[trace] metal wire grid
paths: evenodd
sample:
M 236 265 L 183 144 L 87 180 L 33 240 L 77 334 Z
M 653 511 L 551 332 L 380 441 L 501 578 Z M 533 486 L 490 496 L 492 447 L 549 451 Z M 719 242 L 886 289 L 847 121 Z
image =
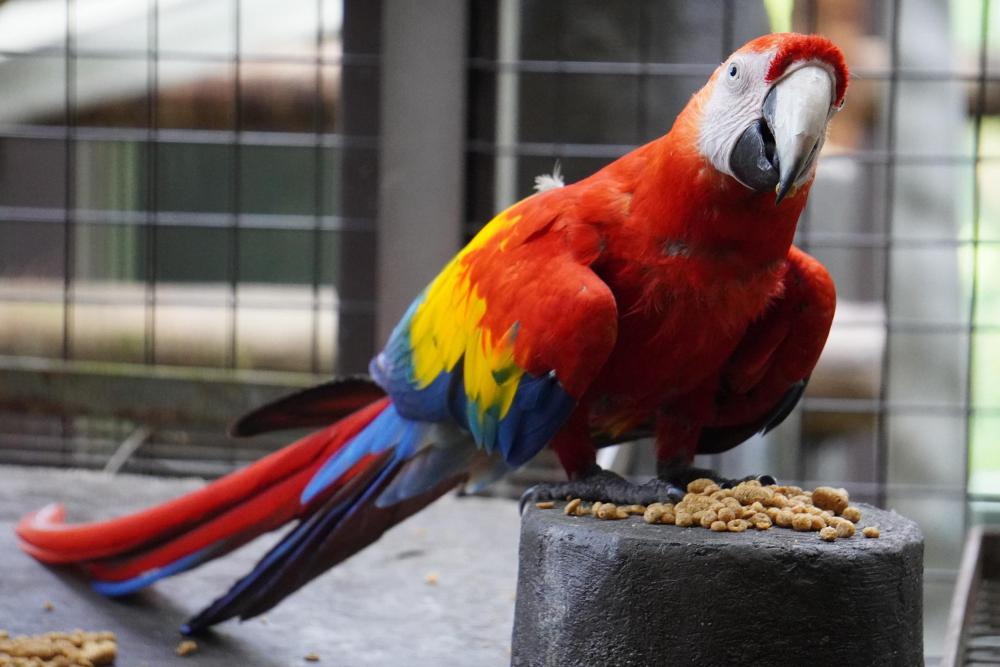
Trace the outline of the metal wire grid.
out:
M 136 295 L 77 289 L 77 249 L 80 226 L 142 230 L 139 240 L 142 323 L 141 361 L 151 367 L 164 362 L 157 343 L 158 318 L 163 307 L 225 308 L 225 352 L 218 366 L 232 369 L 240 366 L 240 289 L 245 279 L 240 250 L 248 230 L 307 234 L 308 255 L 296 259 L 307 266 L 309 303 L 298 301 L 311 315 L 309 359 L 298 370 L 326 374 L 363 367 L 372 344 L 373 281 L 366 271 L 348 271 L 342 257 L 332 257 L 322 235 L 337 235 L 344 256 L 368 257 L 372 253 L 351 251 L 374 243 L 374 184 L 371 167 L 378 149 L 377 122 L 355 120 L 372 114 L 370 108 L 351 109 L 341 93 L 333 126 L 328 101 L 330 72 L 340 71 L 342 89 L 352 88 L 370 97 L 379 63 L 378 36 L 369 15 L 343 29 L 344 53 L 331 55 L 325 48 L 324 12 L 343 4 L 345 13 L 366 14 L 362 5 L 352 0 L 315 0 L 313 51 L 304 54 L 247 50 L 243 34 L 243 0 L 225 0 L 233 39 L 227 52 L 161 47 L 161 0 L 147 0 L 145 49 L 80 45 L 78 17 L 95 7 L 78 0 L 64 0 L 65 23 L 62 45 L 26 50 L 0 48 L 0 59 L 62 61 L 62 113 L 39 123 L 10 123 L 0 126 L 0 140 L 62 145 L 62 198 L 0 204 L 0 223 L 61 228 L 61 288 L 23 293 L 9 286 L 0 293 L 0 301 L 60 304 L 62 322 L 61 340 L 56 355 L 67 361 L 88 357 L 78 349 L 75 316 L 81 306 L 135 306 Z M 143 430 L 142 424 L 126 420 L 83 418 L 69 414 L 51 417 L 0 412 L 0 446 L 4 462 L 100 467 L 127 436 Z M 235 446 L 223 441 L 221 431 L 191 425 L 156 430 L 127 469 L 164 474 L 218 475 L 283 443 L 283 439 L 268 438 Z M 161 69 L 175 65 L 227 66 L 232 125 L 225 129 L 161 125 Z M 199 297 L 160 290 L 161 234 L 168 230 L 216 230 L 226 233 L 224 305 L 218 302 L 218 292 Z M 311 214 L 244 211 L 245 150 L 291 148 L 312 161 Z M 260 65 L 294 66 L 312 69 L 311 121 L 306 128 L 260 130 L 244 119 L 244 67 Z M 159 200 L 163 148 L 185 145 L 227 151 L 228 205 L 225 210 L 174 210 Z M 141 62 L 145 63 L 144 113 L 132 127 L 80 121 L 79 72 L 82 59 L 114 64 Z M 141 146 L 140 201 L 131 208 L 90 207 L 77 200 L 77 183 L 86 165 L 78 164 L 78 148 L 86 142 Z M 321 346 L 320 326 L 330 317 L 339 318 L 340 336 L 334 347 L 348 352 L 337 356 Z M 253 308 L 287 309 L 290 305 L 280 295 L 254 299 Z M 340 287 L 341 298 L 331 302 L 327 285 Z M 331 182 L 338 169 L 351 171 L 339 182 Z M 344 203 L 328 193 L 338 189 L 346 193 Z M 329 275 L 340 259 L 341 273 Z M 335 358 L 336 368 L 322 360 Z
M 227 229 L 226 280 L 228 284 L 225 368 L 238 366 L 240 286 L 242 281 L 240 255 L 242 237 L 246 229 L 274 231 L 303 231 L 311 234 L 309 263 L 312 323 L 310 361 L 305 371 L 329 373 L 336 369 L 321 367 L 320 324 L 325 305 L 320 297 L 324 259 L 321 238 L 323 232 L 373 234 L 373 214 L 355 215 L 324 213 L 324 192 L 330 189 L 326 151 L 358 151 L 373 154 L 377 151 L 377 136 L 353 135 L 327 129 L 324 71 L 334 68 L 378 68 L 378 52 L 346 53 L 336 56 L 324 55 L 324 13 L 326 6 L 342 0 L 315 0 L 315 55 L 246 52 L 243 42 L 242 0 L 230 0 L 233 41 L 231 54 L 163 49 L 160 45 L 160 0 L 148 0 L 148 36 L 146 50 L 81 47 L 77 44 L 79 0 L 65 0 L 64 45 L 27 51 L 0 49 L 0 58 L 59 58 L 64 61 L 63 122 L 59 124 L 17 124 L 0 127 L 0 139 L 62 141 L 65 158 L 63 164 L 64 200 L 43 206 L 0 206 L 0 220 L 62 225 L 63 284 L 61 294 L 25 295 L 7 292 L 2 300 L 62 301 L 62 359 L 74 359 L 74 312 L 76 305 L 121 303 L 112 296 L 75 293 L 75 259 L 79 225 L 129 226 L 144 229 L 144 325 L 142 361 L 147 364 L 158 364 L 157 343 L 159 232 L 168 227 Z M 159 124 L 160 72 L 162 63 L 226 64 L 231 66 L 232 124 L 231 130 L 162 128 Z M 229 147 L 229 211 L 224 212 L 161 210 L 158 194 L 159 148 L 173 144 Z M 246 130 L 244 121 L 243 68 L 248 64 L 313 66 L 312 129 L 308 132 Z M 242 212 L 243 195 L 244 151 L 250 146 L 311 150 L 313 162 L 312 215 Z M 145 200 L 141 210 L 94 210 L 78 207 L 74 185 L 79 175 L 76 147 L 82 142 L 133 142 L 144 148 Z M 88 126 L 78 123 L 78 67 L 81 58 L 113 62 L 146 60 L 145 127 Z M 369 289 L 369 298 L 340 300 L 338 314 L 370 316 L 374 304 Z M 283 307 L 283 302 L 263 302 L 254 306 Z

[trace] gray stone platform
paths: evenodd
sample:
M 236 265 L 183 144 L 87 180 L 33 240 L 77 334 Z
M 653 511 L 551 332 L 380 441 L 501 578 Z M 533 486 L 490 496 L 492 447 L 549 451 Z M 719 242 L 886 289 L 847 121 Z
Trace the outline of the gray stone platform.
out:
M 390 665 L 425 666 L 458 665 L 481 666 L 508 665 L 516 579 L 519 522 L 516 503 L 503 500 L 447 496 L 394 529 L 374 545 L 313 582 L 261 618 L 242 623 L 231 621 L 220 625 L 213 636 L 199 639 L 200 651 L 184 659 L 172 653 L 180 638 L 176 629 L 187 618 L 226 590 L 277 538 L 270 535 L 221 560 L 162 582 L 127 601 L 107 600 L 92 592 L 82 578 L 68 571 L 46 568 L 19 551 L 12 528 L 21 514 L 58 499 L 66 504 L 70 521 L 106 518 L 153 504 L 199 487 L 200 481 L 121 475 L 112 478 L 93 472 L 0 466 L 0 627 L 19 635 L 78 628 L 115 631 L 119 638 L 119 667 L 221 666 L 264 667 L 315 664 L 359 667 Z M 320 655 L 320 663 L 305 663 L 304 656 L 312 651 Z M 427 583 L 427 575 L 436 575 L 436 584 Z M 53 611 L 44 611 L 46 601 L 55 605 Z

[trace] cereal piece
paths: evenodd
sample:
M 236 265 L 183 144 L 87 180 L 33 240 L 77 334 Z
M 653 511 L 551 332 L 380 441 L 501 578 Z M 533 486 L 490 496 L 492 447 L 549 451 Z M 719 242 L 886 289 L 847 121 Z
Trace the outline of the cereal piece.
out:
M 819 535 L 824 541 L 833 542 L 837 537 L 837 530 L 830 526 L 826 526 L 819 531 Z
M 666 525 L 675 525 L 676 516 L 673 508 L 667 508 L 664 512 L 659 521 L 659 523 Z
M 792 528 L 798 531 L 809 531 L 813 530 L 813 525 L 812 516 L 807 514 L 795 514 L 791 522 Z
M 105 640 L 85 641 L 77 654 L 79 657 L 89 661 L 93 665 L 97 666 L 110 664 L 114 662 L 117 656 L 117 646 L 114 640 L 103 639 Z
M 437 573 L 432 572 L 425 575 L 425 583 L 429 585 L 437 585 L 438 581 L 439 581 L 439 577 Z
M 616 514 L 615 519 L 627 519 L 631 514 L 623 508 L 619 507 L 616 510 Z
M 320 662 L 320 655 L 315 652 L 311 652 L 304 655 L 304 660 L 308 662 Z
M 51 612 L 55 609 L 55 605 L 50 601 L 46 601 L 43 605 L 43 610 L 47 612 Z
M 575 515 L 579 517 L 591 514 L 591 508 L 585 506 L 581 503 L 582 504 L 578 505 L 575 511 Z
M 713 480 L 708 478 L 699 478 L 690 482 L 687 486 L 687 492 L 691 494 L 699 494 L 703 493 L 705 489 L 711 486 L 717 486 Z
M 751 487 L 755 487 L 762 488 L 762 483 L 757 479 L 748 479 L 741 483 Z
M 775 520 L 776 525 L 787 528 L 792 526 L 795 514 L 789 510 L 785 509 L 786 510 L 781 510 Z
M 175 649 L 175 653 L 180 656 L 185 657 L 192 654 L 198 650 L 198 644 L 192 640 L 184 640 L 179 643 Z
M 715 493 L 722 489 L 716 484 L 711 484 L 705 488 L 701 493 L 710 497 Z
M 643 519 L 646 523 L 651 524 L 658 523 L 664 514 L 665 510 L 661 504 L 656 503 L 647 507 L 647 508 L 643 515 Z
M 612 503 L 601 503 L 597 513 L 598 518 L 608 520 L 618 519 L 618 509 L 616 505 Z
M 819 531 L 827 527 L 828 527 L 827 522 L 821 516 L 815 515 L 807 515 L 811 516 L 812 526 L 812 530 Z
M 582 500 L 579 497 L 574 499 L 570 500 L 564 508 L 564 515 L 575 515 L 577 508 L 582 504 Z
M 749 524 L 745 521 L 741 519 L 734 519 L 726 524 L 727 528 L 729 532 L 742 532 L 746 530 Z
M 678 512 L 675 516 L 675 525 L 682 527 L 688 527 L 693 526 L 695 522 L 691 513 L 683 512 Z
M 769 530 L 773 525 L 770 519 L 766 517 L 762 520 L 753 521 L 752 524 L 755 529 L 760 531 Z
M 769 507 L 765 510 L 765 514 L 770 518 L 772 522 L 776 522 L 778 516 L 782 510 L 777 507 Z
M 751 506 L 741 507 L 738 518 L 745 519 L 749 519 L 757 513 Z
M 876 538 L 880 537 L 880 529 L 876 526 L 867 526 L 862 530 L 862 534 L 867 538 Z
M 535 506 L 539 509 L 550 509 L 554 508 L 555 504 L 553 501 L 545 501 L 541 502 L 537 502 Z
M 730 507 L 725 506 L 717 512 L 718 521 L 719 520 L 727 523 L 737 518 L 736 512 Z
M 779 492 L 772 492 L 772 496 L 764 501 L 764 504 L 770 507 L 783 508 L 788 504 L 788 497 Z
M 837 518 L 834 526 L 837 532 L 837 536 L 841 538 L 851 538 L 855 533 L 855 524 L 848 520 Z
M 643 515 L 646 509 L 645 505 L 637 504 L 632 504 L 619 508 L 626 512 L 630 515 Z
M 594 517 L 598 517 L 599 515 L 600 508 L 602 504 L 600 501 L 594 501 L 591 506 L 591 513 Z
M 829 510 L 839 515 L 844 509 L 848 507 L 849 499 L 847 491 L 844 488 L 836 489 L 826 486 L 816 487 L 812 494 L 812 501 L 815 506 L 824 510 Z
M 728 529 L 727 522 L 720 520 L 716 520 L 710 525 L 710 529 L 715 532 L 726 532 Z
M 740 501 L 741 505 L 751 505 L 755 502 L 759 502 L 763 503 L 766 499 L 772 496 L 773 492 L 769 489 L 763 488 L 757 480 L 751 480 L 742 483 L 735 487 L 733 497 Z M 750 483 L 756 481 L 756 486 Z
M 712 524 L 719 520 L 718 516 L 715 511 L 710 510 L 706 510 L 702 515 L 699 521 L 702 527 L 706 528 L 710 528 Z
M 851 506 L 847 506 L 840 514 L 844 518 L 854 523 L 859 523 L 861 516 L 861 512 L 857 507 Z
M 684 503 L 690 512 L 693 513 L 709 509 L 713 503 L 712 499 L 708 496 L 694 495 L 689 495 L 685 497 Z

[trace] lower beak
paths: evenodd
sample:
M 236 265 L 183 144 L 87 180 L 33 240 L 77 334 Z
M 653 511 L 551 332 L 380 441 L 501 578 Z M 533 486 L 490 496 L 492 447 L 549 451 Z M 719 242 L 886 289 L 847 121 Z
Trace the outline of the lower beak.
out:
M 774 139 L 774 155 L 778 173 L 776 205 L 793 189 L 800 186 L 808 179 L 824 139 L 831 109 L 833 90 L 830 74 L 822 67 L 810 65 L 796 70 L 779 81 L 771 90 L 765 99 L 763 115 Z

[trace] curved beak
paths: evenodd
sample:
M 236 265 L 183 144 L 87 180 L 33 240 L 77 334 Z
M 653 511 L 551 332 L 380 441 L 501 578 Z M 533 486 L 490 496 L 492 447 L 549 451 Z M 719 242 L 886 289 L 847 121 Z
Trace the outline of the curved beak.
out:
M 763 116 L 774 138 L 774 155 L 778 173 L 776 205 L 793 189 L 803 184 L 808 178 L 824 139 L 831 112 L 834 91 L 830 74 L 822 67 L 810 65 L 795 70 L 777 82 L 765 98 Z

